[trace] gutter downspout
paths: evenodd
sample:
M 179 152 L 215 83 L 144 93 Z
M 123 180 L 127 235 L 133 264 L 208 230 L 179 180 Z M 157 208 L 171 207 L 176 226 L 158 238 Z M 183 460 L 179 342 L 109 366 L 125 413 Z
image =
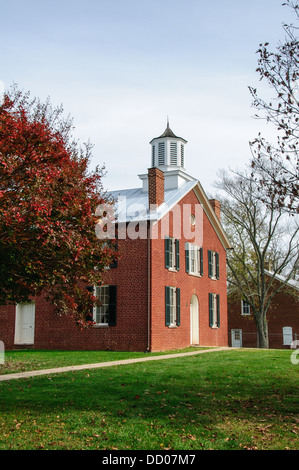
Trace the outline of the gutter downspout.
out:
M 147 329 L 148 327 L 147 342 L 147 352 L 151 352 L 151 223 L 152 222 L 148 221 L 147 234 L 147 242 L 148 240 L 147 249 L 148 253 L 147 254 L 147 273 L 148 285 L 147 300 L 148 320 L 147 318 L 148 322 Z

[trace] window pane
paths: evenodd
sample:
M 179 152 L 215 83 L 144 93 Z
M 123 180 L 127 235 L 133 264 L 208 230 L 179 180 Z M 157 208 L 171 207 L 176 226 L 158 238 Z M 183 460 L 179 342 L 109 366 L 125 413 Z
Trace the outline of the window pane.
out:
M 99 299 L 101 304 L 96 306 L 95 311 L 95 319 L 96 323 L 101 324 L 107 324 L 108 322 L 109 299 L 109 287 L 107 286 L 96 287 L 96 294 Z
M 170 267 L 173 268 L 174 266 L 174 240 L 172 239 L 170 239 L 169 248 L 169 259 Z
M 192 273 L 195 273 L 196 266 L 195 253 L 194 246 L 191 246 L 190 255 L 190 268 Z
M 197 245 L 189 244 L 189 256 L 190 262 L 189 260 L 190 266 L 190 272 L 197 275 L 200 274 L 200 249 Z
M 250 315 L 250 306 L 246 301 L 242 300 L 242 314 L 245 315 Z
M 173 325 L 176 323 L 176 292 L 175 288 L 171 287 L 170 290 L 170 324 Z

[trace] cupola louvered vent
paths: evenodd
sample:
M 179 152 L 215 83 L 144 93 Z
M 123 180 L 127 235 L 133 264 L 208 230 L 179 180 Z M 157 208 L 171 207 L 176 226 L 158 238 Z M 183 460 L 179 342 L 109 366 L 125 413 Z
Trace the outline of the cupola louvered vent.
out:
M 165 142 L 159 142 L 158 145 L 158 165 L 165 165 Z
M 152 149 L 152 167 L 155 167 L 155 147 L 153 144 Z
M 184 167 L 184 146 L 185 145 L 181 144 L 181 166 Z
M 181 137 L 176 136 L 170 128 L 169 125 L 169 120 L 167 120 L 167 127 L 162 135 L 156 137 L 149 142 L 152 146 L 151 161 L 151 168 L 158 168 L 160 167 L 163 172 L 172 172 L 172 176 L 175 176 L 173 172 L 178 171 L 185 171 L 184 165 L 185 163 L 184 147 L 187 141 Z
M 177 164 L 177 143 L 175 142 L 170 142 L 170 165 L 172 165 L 176 166 Z

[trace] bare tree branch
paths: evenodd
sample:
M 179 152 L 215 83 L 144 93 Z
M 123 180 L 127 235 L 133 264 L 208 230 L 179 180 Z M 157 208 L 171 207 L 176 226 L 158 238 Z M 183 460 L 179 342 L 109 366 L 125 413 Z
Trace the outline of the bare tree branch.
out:
M 274 296 L 291 278 L 298 268 L 299 264 L 298 236 L 299 227 L 295 220 L 284 212 L 283 208 L 278 205 L 276 200 L 278 196 L 272 195 L 265 204 L 260 200 L 257 190 L 258 184 L 253 177 L 245 173 L 229 175 L 225 172 L 221 172 L 216 186 L 225 195 L 217 197 L 221 200 L 222 214 L 222 222 L 231 240 L 233 250 L 227 255 L 229 292 L 236 290 L 251 307 L 254 315 L 262 347 L 268 347 L 267 313 L 271 302 Z M 282 273 L 286 275 L 284 283 L 275 283 L 275 276 Z M 273 271 L 269 274 L 268 267 L 269 261 L 272 265 Z

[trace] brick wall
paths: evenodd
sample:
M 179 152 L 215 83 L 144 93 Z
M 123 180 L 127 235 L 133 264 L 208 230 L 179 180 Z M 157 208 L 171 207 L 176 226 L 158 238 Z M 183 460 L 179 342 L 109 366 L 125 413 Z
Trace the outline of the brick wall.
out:
M 292 327 L 293 335 L 293 340 L 299 340 L 299 302 L 298 291 L 296 296 L 292 295 L 291 292 L 285 289 L 274 296 L 267 314 L 269 341 L 269 348 L 279 348 L 288 349 L 291 347 L 283 345 L 283 333 L 282 329 L 287 326 Z M 254 320 L 253 315 L 241 315 L 241 297 L 228 297 L 228 333 L 229 345 L 232 346 L 231 335 L 231 329 L 242 329 L 242 347 L 258 347 L 257 329 Z
M 153 351 L 186 347 L 190 345 L 190 302 L 193 294 L 197 295 L 199 306 L 199 344 L 204 346 L 227 345 L 227 302 L 226 279 L 226 253 L 207 217 L 203 213 L 203 237 L 204 273 L 202 277 L 197 277 L 186 273 L 185 264 L 185 242 L 189 241 L 182 235 L 180 242 L 180 271 L 172 272 L 165 268 L 164 239 L 152 240 L 151 247 L 152 272 L 151 283 L 152 294 L 151 299 L 151 311 L 152 323 L 151 338 Z M 173 328 L 165 326 L 165 286 L 179 287 L 181 291 L 181 323 L 179 327 Z M 209 313 L 208 296 L 209 292 L 220 294 L 220 328 L 213 329 L 209 325 Z M 220 267 L 219 280 L 213 280 L 208 277 L 208 250 L 213 250 L 219 252 L 220 260 Z M 194 213 L 198 200 L 192 190 L 180 201 L 180 207 L 184 204 L 190 204 Z M 170 236 L 172 236 L 174 222 L 170 217 Z M 161 222 L 159 222 L 159 233 L 161 229 Z
M 226 284 L 226 253 L 206 215 L 203 214 L 203 239 L 204 273 L 201 278 L 185 273 L 185 238 L 183 232 L 180 241 L 180 271 L 171 272 L 165 268 L 165 254 L 164 239 L 151 240 L 150 245 L 151 270 L 150 281 L 151 296 L 150 301 L 150 323 L 151 350 L 155 351 L 186 347 L 190 345 L 190 302 L 193 294 L 197 295 L 199 306 L 199 344 L 203 346 L 227 345 L 227 307 Z M 148 344 L 148 239 L 126 240 L 117 241 L 120 257 L 117 268 L 109 269 L 104 276 L 104 283 L 117 285 L 117 325 L 108 327 L 96 327 L 86 330 L 79 330 L 71 318 L 63 316 L 55 316 L 51 305 L 42 297 L 36 299 L 35 332 L 34 347 L 44 349 L 109 350 L 146 351 Z M 176 328 L 165 327 L 165 286 L 181 287 L 181 325 Z M 0 340 L 4 341 L 6 349 L 14 348 L 15 307 L 0 307 Z M 220 327 L 214 329 L 209 326 L 209 315 L 208 296 L 209 292 L 220 294 Z M 220 272 L 219 280 L 211 280 L 208 276 L 208 250 L 219 251 L 220 261 Z M 192 190 L 180 203 L 180 207 L 184 204 L 190 204 L 193 210 L 198 201 Z M 174 221 L 170 216 L 170 236 L 173 232 Z
M 148 171 L 148 185 L 149 201 L 149 205 L 157 205 L 157 206 L 161 205 L 164 201 L 164 172 L 157 168 L 150 168 Z
M 120 256 L 117 269 L 112 268 L 105 273 L 104 278 L 105 283 L 117 285 L 118 289 L 117 296 L 118 301 L 117 310 L 117 321 L 116 326 L 106 327 L 93 327 L 87 330 L 80 330 L 75 324 L 73 319 L 67 316 L 58 316 L 54 314 L 53 306 L 42 297 L 36 299 L 35 329 L 34 348 L 38 349 L 93 350 L 109 350 L 146 351 L 147 345 L 147 240 L 119 240 L 118 245 Z M 0 340 L 4 341 L 5 349 L 12 349 L 14 345 L 15 313 L 15 306 L 0 307 Z
M 219 201 L 215 199 L 210 199 L 209 201 L 213 209 L 219 220 L 221 220 L 221 208 L 220 201 Z
M 4 342 L 5 349 L 12 349 L 14 342 L 15 320 L 15 306 L 8 305 L 6 306 L 0 306 L 0 340 Z

